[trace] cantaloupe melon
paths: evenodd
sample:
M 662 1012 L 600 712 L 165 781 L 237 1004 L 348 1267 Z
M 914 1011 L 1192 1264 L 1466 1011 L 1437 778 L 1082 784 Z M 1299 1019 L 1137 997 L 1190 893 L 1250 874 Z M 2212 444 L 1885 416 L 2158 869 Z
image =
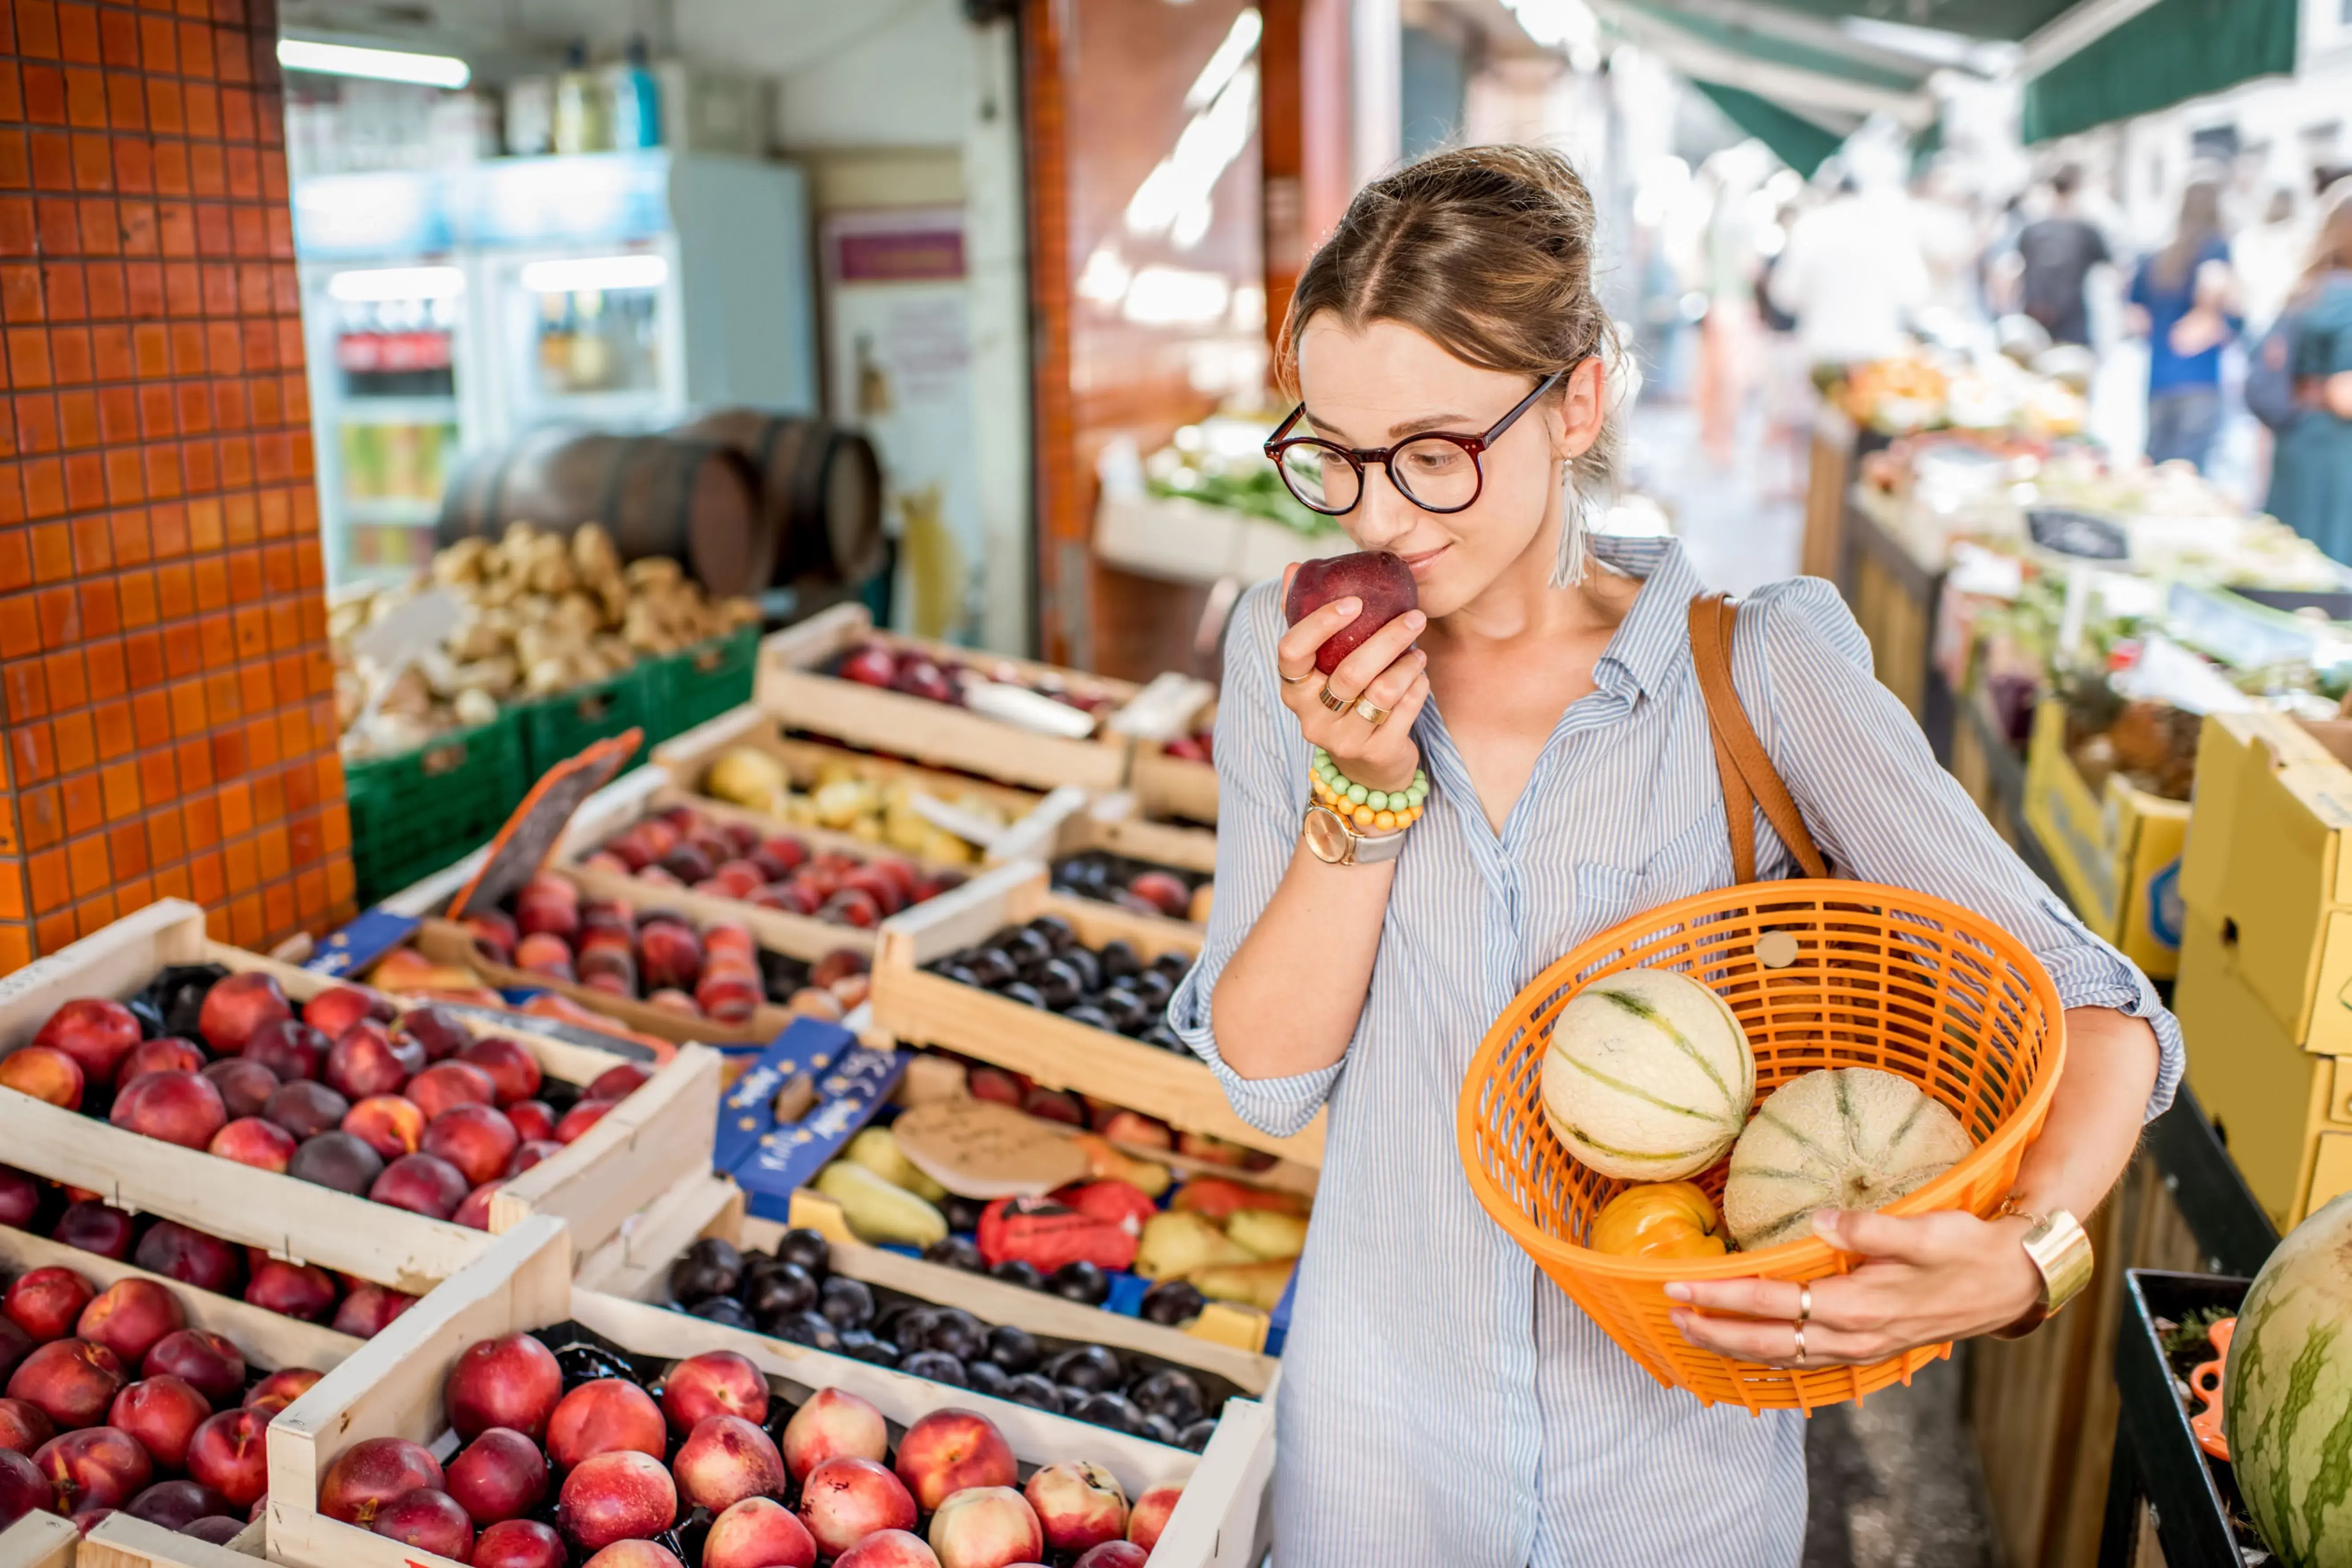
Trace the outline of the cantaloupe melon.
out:
M 1920 1187 L 1958 1162 L 1972 1147 L 1957 1117 L 1907 1079 L 1874 1068 L 1819 1068 L 1785 1083 L 1766 1099 L 1734 1146 L 1722 1206 L 1726 1225 L 1740 1249 L 1750 1250 L 1811 1235 L 1811 1216 L 1822 1209 L 1874 1210 Z
M 2297 1227 L 2271 1253 L 2242 1301 L 2229 1351 L 2223 1394 L 2223 1422 L 2234 1473 L 2250 1518 L 2283 1568 L 2346 1568 L 2352 1563 L 2352 1468 L 2346 1460 L 2352 1444 L 2352 1194 L 2333 1199 Z
M 1710 988 L 1672 971 L 1635 969 L 1597 982 L 1563 1005 L 1553 1027 L 1543 1061 L 1541 1091 L 1547 1120 L 1562 1144 L 1582 1163 L 1606 1175 L 1637 1181 L 1668 1181 L 1705 1170 L 1738 1137 L 1754 1094 L 1755 1060 L 1737 1016 Z

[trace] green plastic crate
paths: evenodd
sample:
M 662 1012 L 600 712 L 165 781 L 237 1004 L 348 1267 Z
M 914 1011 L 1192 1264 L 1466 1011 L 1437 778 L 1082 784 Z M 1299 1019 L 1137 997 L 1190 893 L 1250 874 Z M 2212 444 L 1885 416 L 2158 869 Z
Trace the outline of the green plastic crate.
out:
M 606 680 L 576 687 L 553 696 L 520 705 L 514 710 L 521 734 L 526 789 L 553 766 L 572 757 L 594 742 L 622 733 L 630 728 L 647 728 L 651 685 L 646 666 L 641 664 Z M 632 762 L 642 760 L 642 748 Z
M 512 713 L 503 712 L 488 724 L 447 734 L 417 750 L 394 756 L 348 761 L 344 769 L 358 900 L 364 908 L 455 862 L 492 837 L 520 801 L 533 774 L 526 773 L 520 733 Z
M 647 746 L 655 745 L 751 700 L 760 637 L 758 626 L 747 626 L 725 637 L 711 639 L 673 656 L 647 662 L 644 668 L 648 679 Z

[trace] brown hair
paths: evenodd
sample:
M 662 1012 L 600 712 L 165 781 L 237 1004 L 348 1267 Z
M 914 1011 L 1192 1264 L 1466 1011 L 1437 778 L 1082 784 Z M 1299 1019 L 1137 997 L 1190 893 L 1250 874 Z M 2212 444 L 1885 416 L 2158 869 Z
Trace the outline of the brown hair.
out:
M 1292 296 L 1276 350 L 1276 371 L 1286 392 L 1297 391 L 1297 336 L 1310 318 L 1328 310 L 1351 331 L 1377 320 L 1412 326 L 1469 364 L 1541 378 L 1615 350 L 1614 329 L 1591 288 L 1595 210 L 1588 189 L 1564 157 L 1549 149 L 1522 145 L 1489 145 L 1441 151 L 1369 184 L 1358 193 L 1329 237 L 1310 258 Z M 1604 496 L 1613 480 L 1619 440 L 1613 423 L 1606 423 L 1592 447 L 1571 466 L 1580 498 Z M 1580 560 L 1563 559 L 1561 576 L 1572 581 Z M 1563 558 L 1573 551 L 1564 535 Z M 1604 375 L 1616 368 L 1604 357 Z
M 2302 282 L 2302 291 L 2314 292 L 2330 271 L 2352 270 L 2352 185 L 2347 185 L 2328 202 L 2315 235 L 2310 258 Z
M 2168 291 L 2184 286 L 2201 249 L 2221 237 L 2220 186 L 2213 180 L 2193 179 L 2184 191 L 2179 223 L 2173 239 L 2154 258 L 2150 276 L 2158 288 Z

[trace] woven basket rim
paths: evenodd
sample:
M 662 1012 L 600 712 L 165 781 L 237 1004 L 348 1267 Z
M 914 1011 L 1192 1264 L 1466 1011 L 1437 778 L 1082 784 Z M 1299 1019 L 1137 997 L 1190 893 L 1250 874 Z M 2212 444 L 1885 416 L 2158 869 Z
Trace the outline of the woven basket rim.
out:
M 1520 998 L 1572 984 L 1573 973 L 1666 924 L 1732 908 L 1769 902 L 1863 903 L 1924 916 L 2003 939 L 2002 956 L 2018 968 L 2048 1019 L 2049 1040 L 2021 1101 L 1986 1139 L 1935 1180 L 1876 1211 L 1900 1216 L 1958 1207 L 1956 1197 L 1980 1171 L 2039 1132 L 2055 1091 L 2066 1055 L 2063 1007 L 2044 965 L 2018 939 L 1979 912 L 1936 896 L 1894 886 L 1835 879 L 1793 879 L 1765 883 L 1738 884 L 1660 903 L 1580 942 L 1527 981 L 1474 1051 L 1457 1103 L 1457 1146 L 1463 1168 L 1482 1206 L 1531 1258 L 1589 1275 L 1639 1284 L 1759 1278 L 1803 1281 L 1845 1271 L 1845 1255 L 1814 1236 L 1753 1251 L 1731 1251 L 1717 1258 L 1637 1258 L 1578 1246 L 1546 1234 L 1487 1171 L 1475 1142 L 1481 1125 L 1475 1100 L 1490 1085 L 1503 1050 L 1522 1024 Z

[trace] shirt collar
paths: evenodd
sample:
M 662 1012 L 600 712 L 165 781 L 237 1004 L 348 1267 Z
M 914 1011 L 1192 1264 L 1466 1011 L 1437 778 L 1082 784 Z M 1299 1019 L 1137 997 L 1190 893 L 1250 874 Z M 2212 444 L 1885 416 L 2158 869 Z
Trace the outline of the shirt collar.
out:
M 1590 549 L 1601 563 L 1643 581 L 1635 600 L 1595 666 L 1595 685 L 1630 701 L 1636 692 L 1656 697 L 1686 661 L 1688 603 L 1705 587 L 1675 539 L 1664 536 L 1592 536 L 1589 539 Z

